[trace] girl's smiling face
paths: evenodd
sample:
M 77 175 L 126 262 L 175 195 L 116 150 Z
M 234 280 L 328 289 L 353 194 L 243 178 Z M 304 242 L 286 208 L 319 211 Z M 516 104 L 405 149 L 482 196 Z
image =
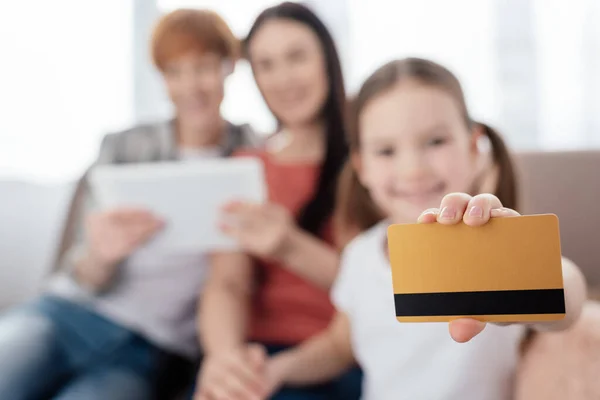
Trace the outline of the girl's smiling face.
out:
M 362 184 L 366 187 L 377 206 L 395 223 L 415 222 L 422 211 L 439 206 L 443 195 L 453 192 L 470 192 L 476 175 L 477 147 L 477 135 L 470 130 L 458 103 L 450 93 L 435 86 L 422 84 L 413 79 L 397 84 L 390 89 L 375 97 L 367 104 L 359 117 L 360 148 L 353 158 Z

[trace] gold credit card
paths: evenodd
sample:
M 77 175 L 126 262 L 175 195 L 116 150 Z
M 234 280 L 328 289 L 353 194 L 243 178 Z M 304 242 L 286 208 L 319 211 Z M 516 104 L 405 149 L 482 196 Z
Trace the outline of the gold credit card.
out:
M 388 227 L 388 247 L 392 271 L 396 316 L 400 322 L 442 322 L 464 317 L 493 322 L 527 322 L 560 320 L 565 316 L 565 305 L 558 218 L 553 214 L 494 218 L 483 226 L 471 227 L 461 223 L 455 225 L 429 224 L 395 224 Z

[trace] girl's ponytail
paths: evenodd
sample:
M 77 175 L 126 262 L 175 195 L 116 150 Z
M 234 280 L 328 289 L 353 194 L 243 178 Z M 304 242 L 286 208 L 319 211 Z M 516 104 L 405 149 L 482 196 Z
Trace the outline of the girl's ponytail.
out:
M 494 193 L 500 200 L 505 207 L 513 209 L 518 209 L 518 195 L 517 180 L 515 168 L 509 149 L 499 133 L 489 126 L 483 123 L 477 123 L 482 129 L 483 134 L 488 138 L 491 146 L 492 162 L 497 169 L 497 178 L 495 191 Z
M 370 228 L 379 222 L 383 217 L 373 202 L 366 188 L 361 184 L 356 171 L 353 167 L 350 161 L 347 161 L 343 168 L 339 178 L 336 199 L 337 199 L 336 210 L 334 217 L 334 227 L 336 240 L 341 249 L 343 247 L 357 235 L 361 232 Z

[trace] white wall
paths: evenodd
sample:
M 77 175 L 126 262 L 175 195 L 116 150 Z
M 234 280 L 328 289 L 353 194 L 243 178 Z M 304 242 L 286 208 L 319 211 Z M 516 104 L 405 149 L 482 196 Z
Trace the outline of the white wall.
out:
M 35 180 L 39 182 L 60 181 L 75 178 L 94 159 L 101 136 L 112 130 L 121 129 L 133 122 L 132 73 L 131 69 L 132 0 L 104 0 L 100 1 L 64 0 L 1 0 L 0 5 L 0 48 L 2 52 L 0 67 L 0 178 Z

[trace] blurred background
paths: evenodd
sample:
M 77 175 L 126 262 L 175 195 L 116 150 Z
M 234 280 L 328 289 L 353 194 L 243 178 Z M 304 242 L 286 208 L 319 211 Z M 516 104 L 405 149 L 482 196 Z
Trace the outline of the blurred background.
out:
M 476 117 L 499 127 L 514 149 L 574 149 L 600 146 L 600 1 L 594 0 L 362 0 L 312 0 L 307 2 L 326 22 L 335 35 L 343 60 L 348 88 L 352 94 L 368 74 L 388 59 L 412 55 L 428 57 L 452 68 L 464 84 L 469 104 Z M 0 64 L 0 177 L 7 179 L 26 179 L 44 183 L 74 179 L 94 159 L 100 137 L 138 122 L 159 120 L 171 112 L 161 83 L 148 58 L 148 40 L 151 29 L 159 15 L 180 7 L 212 8 L 221 14 L 240 37 L 244 36 L 251 22 L 262 9 L 278 2 L 263 0 L 1 0 L 0 5 L 0 46 L 3 60 Z M 268 132 L 275 127 L 252 81 L 248 65 L 242 61 L 228 83 L 224 113 L 231 121 L 252 123 L 258 130 Z
M 172 113 L 162 84 L 149 59 L 149 35 L 159 15 L 181 7 L 212 8 L 223 16 L 238 36 L 243 37 L 258 12 L 278 1 L 256 0 L 0 0 L 0 224 L 6 228 L 0 230 L 0 281 L 19 275 L 18 283 L 4 290 L 4 296 L 26 297 L 30 281 L 40 277 L 53 251 L 72 183 L 95 158 L 102 135 L 139 123 L 160 120 Z M 389 59 L 410 56 L 426 57 L 450 67 L 463 83 L 473 117 L 498 127 L 514 150 L 558 150 L 600 148 L 600 0 L 313 0 L 303 2 L 316 10 L 334 34 L 341 54 L 348 89 L 352 95 L 370 72 Z M 229 81 L 222 113 L 233 122 L 248 122 L 261 132 L 270 133 L 275 125 L 257 91 L 248 64 L 241 61 Z

